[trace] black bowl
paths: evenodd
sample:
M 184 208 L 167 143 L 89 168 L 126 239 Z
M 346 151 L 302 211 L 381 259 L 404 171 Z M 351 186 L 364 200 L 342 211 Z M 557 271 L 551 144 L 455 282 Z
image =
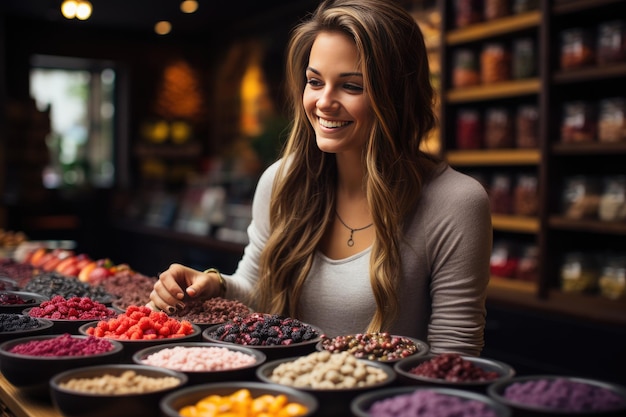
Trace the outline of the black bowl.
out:
M 514 416 L 542 417 L 546 416 L 576 416 L 580 417 L 603 416 L 626 416 L 626 387 L 621 385 L 592 379 L 567 376 L 551 375 L 531 375 L 517 377 L 495 383 L 488 387 L 487 392 L 490 397 L 512 409 Z M 550 391 L 549 385 L 556 381 L 563 381 L 567 384 L 578 383 L 583 384 L 588 387 L 613 396 L 622 404 L 609 410 L 566 411 L 564 404 L 571 404 L 566 397 L 562 396 L 561 408 L 553 408 L 546 406 L 538 405 L 542 398 L 547 398 Z M 533 397 L 530 401 L 526 399 L 514 400 L 506 397 L 506 390 L 515 384 L 527 385 L 529 389 L 531 384 L 540 389 L 533 392 Z M 601 405 L 598 400 L 592 401 L 589 391 L 585 394 L 577 393 L 572 389 L 564 390 L 561 386 L 560 393 L 566 392 L 576 396 L 576 403 L 580 404 L 581 399 L 587 397 L 587 404 Z M 538 383 L 545 383 L 539 387 Z
M 166 395 L 184 387 L 187 382 L 187 377 L 182 373 L 163 368 L 131 364 L 116 364 L 85 367 L 60 373 L 51 378 L 49 382 L 52 402 L 55 408 L 65 417 L 132 417 L 155 416 L 159 415 L 159 402 Z M 74 379 L 87 379 L 104 380 L 109 377 L 114 378 L 119 377 L 128 371 L 132 371 L 137 375 L 149 378 L 157 378 L 172 377 L 178 379 L 178 385 L 137 393 L 95 393 L 66 388 L 60 385 Z M 111 387 L 111 381 L 106 386 Z
M 356 386 L 349 388 L 315 388 L 308 386 L 294 386 L 275 381 L 271 378 L 272 374 L 277 367 L 282 364 L 295 361 L 303 357 L 299 357 L 283 358 L 267 362 L 259 367 L 256 372 L 257 378 L 262 382 L 287 386 L 291 386 L 299 390 L 313 395 L 318 401 L 320 406 L 319 411 L 319 415 L 326 417 L 335 416 L 345 416 L 349 414 L 350 401 L 357 396 L 363 393 L 387 387 L 393 384 L 396 380 L 396 375 L 391 367 L 380 362 L 360 359 L 355 359 L 359 362 L 382 372 L 385 376 L 384 380 L 364 386 Z M 334 357 L 340 355 L 352 356 L 346 353 L 329 354 Z M 322 352 L 316 352 L 311 355 L 319 354 Z M 319 367 L 313 367 L 313 371 Z
M 391 365 L 404 359 L 405 357 L 399 357 L 390 359 L 384 358 L 377 356 L 370 358 L 360 356 L 366 354 L 363 349 L 351 348 L 347 347 L 340 349 L 331 350 L 325 345 L 336 338 L 330 337 L 325 337 L 316 344 L 316 350 L 320 351 L 327 350 L 333 352 L 347 351 L 362 359 L 372 360 Z M 416 351 L 408 356 L 405 356 L 410 358 L 421 357 L 427 355 L 430 349 L 429 345 L 425 342 L 415 338 L 405 336 L 389 335 L 393 340 L 400 338 L 410 341 L 415 345 Z M 370 337 L 376 337 L 372 334 L 365 333 L 361 334 L 354 334 L 342 336 L 338 336 L 336 337 L 354 338 L 363 335 Z
M 159 345 L 178 344 L 186 342 L 193 342 L 200 341 L 202 333 L 196 325 L 192 325 L 194 329 L 191 334 L 174 338 L 153 339 L 143 340 L 125 340 L 114 338 L 106 337 L 107 339 L 116 341 L 122 344 L 124 348 L 121 362 L 126 363 L 133 363 L 133 355 L 139 351 L 146 348 Z M 97 326 L 98 321 L 91 321 L 91 322 L 81 325 L 78 330 L 79 334 L 88 335 L 88 329 Z
M 86 366 L 118 363 L 122 355 L 123 346 L 119 342 L 111 341 L 112 349 L 104 353 L 90 354 L 78 356 L 34 356 L 10 352 L 15 346 L 29 342 L 50 340 L 62 336 L 57 334 L 50 334 L 19 338 L 4 342 L 0 346 L 0 371 L 8 381 L 28 394 L 35 397 L 48 398 L 49 394 L 49 388 L 48 384 L 51 377 L 60 372 Z M 87 339 L 85 335 L 72 335 L 71 337 L 77 339 Z
M 321 340 L 323 333 L 318 327 L 306 324 L 315 330 L 319 336 L 306 341 L 284 345 L 245 345 L 223 341 L 214 335 L 214 333 L 218 328 L 223 325 L 223 323 L 208 327 L 202 331 L 202 339 L 208 342 L 229 345 L 243 346 L 263 352 L 266 356 L 268 361 L 283 358 L 293 357 L 308 354 L 313 352 L 316 350 L 315 345 Z
M 79 334 L 79 328 L 83 325 L 94 322 L 94 318 L 81 320 L 77 319 L 56 319 L 48 318 L 46 319 L 52 321 L 53 325 L 52 333 L 61 334 L 66 333 L 75 334 Z M 22 314 L 33 317 L 30 314 L 32 307 L 23 310 Z
M 0 291 L 17 291 L 19 290 L 19 286 L 16 280 L 13 279 L 8 277 L 2 276 L 0 276 Z
M 42 302 L 48 300 L 47 296 L 31 292 L 7 290 L 8 291 L 0 291 L 0 295 L 4 294 L 11 297 L 16 297 L 23 302 L 15 303 L 6 303 L 0 304 L 0 313 L 16 313 L 21 314 L 23 311 L 25 309 L 37 306 Z
M 258 350 L 250 349 L 246 347 L 205 342 L 189 342 L 185 343 L 180 343 L 154 346 L 143 349 L 137 352 L 133 356 L 133 362 L 137 364 L 156 366 L 163 367 L 185 373 L 188 378 L 188 385 L 195 385 L 221 381 L 229 381 L 254 379 L 256 369 L 266 361 L 266 355 Z M 202 361 L 206 363 L 218 360 L 216 348 L 222 349 L 226 349 L 232 353 L 236 353 L 248 355 L 254 362 L 250 364 L 239 366 L 232 364 L 222 369 L 210 370 L 195 370 L 185 369 L 184 364 L 188 362 L 182 359 L 189 356 L 191 352 L 195 352 L 197 348 L 210 349 L 215 354 L 210 356 L 208 354 Z M 175 363 L 174 360 L 166 365 L 154 363 L 146 360 L 152 355 L 158 354 L 167 349 L 178 350 L 174 354 L 177 359 Z
M 6 330 L 10 327 L 3 326 L 3 331 L 0 331 L 0 343 L 10 340 L 31 336 L 52 334 L 53 322 L 46 319 L 28 317 L 22 314 L 14 313 L 0 313 L 0 318 L 4 324 L 8 325 L 10 320 L 14 324 L 21 323 L 19 326 L 13 326 L 16 328 L 12 330 Z
M 266 384 L 258 382 L 251 382 L 236 381 L 232 382 L 216 383 L 198 385 L 181 389 L 167 395 L 161 400 L 159 407 L 163 416 L 168 417 L 180 417 L 179 410 L 184 407 L 197 404 L 199 401 L 210 395 L 228 396 L 242 389 L 247 389 L 254 399 L 262 395 L 286 395 L 289 402 L 295 402 L 304 405 L 309 411 L 301 417 L 309 417 L 315 415 L 318 408 L 318 402 L 315 397 L 305 392 L 288 387 L 274 384 Z
M 355 417 L 371 417 L 370 410 L 375 403 L 402 396 L 406 396 L 415 393 L 418 395 L 430 395 L 425 392 L 429 392 L 454 397 L 466 401 L 475 401 L 480 403 L 485 406 L 490 410 L 498 417 L 508 417 L 512 415 L 511 409 L 504 405 L 499 403 L 483 394 L 465 390 L 442 387 L 424 386 L 425 387 L 407 386 L 402 387 L 395 387 L 378 390 L 362 394 L 353 399 L 350 405 L 351 414 Z M 425 415 L 452 415 L 446 413 L 444 408 L 436 410 L 432 410 L 430 414 L 422 414 Z M 429 406 L 422 396 L 420 399 L 425 406 Z M 466 415 L 481 415 L 479 414 L 468 414 Z M 436 414 L 438 410 L 442 414 Z
M 496 382 L 507 380 L 515 376 L 515 370 L 508 364 L 495 360 L 486 358 L 467 356 L 461 356 L 462 360 L 468 362 L 472 365 L 478 367 L 487 372 L 495 372 L 499 375 L 496 379 L 481 381 L 449 381 L 442 379 L 430 378 L 414 374 L 410 370 L 425 362 L 432 360 L 436 355 L 429 355 L 421 357 L 409 357 L 394 364 L 394 369 L 398 375 L 398 382 L 404 385 L 429 385 L 452 388 L 472 390 L 485 393 L 488 386 Z

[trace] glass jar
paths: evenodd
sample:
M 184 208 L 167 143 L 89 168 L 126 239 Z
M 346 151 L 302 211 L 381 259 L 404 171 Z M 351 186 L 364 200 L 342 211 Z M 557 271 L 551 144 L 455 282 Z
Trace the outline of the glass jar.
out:
M 472 49 L 466 48 L 456 49 L 454 53 L 454 63 L 452 79 L 452 83 L 453 87 L 458 88 L 477 85 L 480 83 L 480 77 L 478 61 L 476 54 Z
M 503 107 L 493 107 L 487 109 L 485 115 L 485 132 L 484 137 L 485 147 L 490 149 L 512 148 L 514 143 L 513 132 L 513 125 L 509 110 Z
M 599 273 L 598 268 L 592 256 L 579 252 L 571 252 L 566 254 L 563 262 L 561 266 L 560 276 L 561 280 L 561 290 L 565 292 L 592 292 L 597 290 L 599 277 Z
M 513 53 L 512 76 L 515 79 L 522 79 L 531 77 L 536 75 L 536 69 L 535 48 L 533 38 L 521 38 L 515 40 L 513 43 Z
M 537 106 L 533 105 L 523 105 L 518 107 L 517 111 L 515 127 L 515 134 L 516 146 L 519 148 L 537 148 L 539 144 L 539 115 Z
M 599 219 L 605 221 L 622 221 L 626 220 L 626 175 L 618 175 L 616 176 L 609 176 L 604 179 L 604 189 L 599 201 L 598 214 Z
M 516 271 L 515 278 L 521 281 L 534 282 L 538 282 L 539 272 L 539 248 L 535 245 L 528 245 L 523 248 Z
M 560 58 L 561 68 L 565 70 L 570 69 L 579 68 L 591 65 L 595 62 L 595 52 L 591 34 L 589 30 L 581 28 L 571 28 L 561 32 L 561 53 Z
M 503 43 L 497 42 L 492 42 L 485 44 L 481 53 L 481 80 L 483 84 L 488 84 L 510 80 L 511 78 L 511 61 L 510 52 Z
M 619 97 L 607 98 L 600 100 L 599 104 L 598 127 L 598 141 L 604 143 L 613 143 L 626 141 L 626 99 Z
M 483 15 L 485 20 L 491 20 L 499 18 L 504 17 L 510 14 L 509 0 L 484 0 L 483 11 Z
M 597 51 L 597 61 L 598 65 L 604 65 L 617 62 L 621 62 L 626 60 L 626 21 L 622 20 L 615 20 L 602 23 L 598 26 Z
M 482 0 L 454 0 L 454 14 L 456 27 L 460 28 L 468 26 L 474 23 L 480 22 L 482 19 Z
M 519 174 L 514 192 L 513 213 L 520 216 L 537 216 L 539 207 L 538 194 L 538 179 L 536 175 L 530 174 Z
M 518 268 L 519 262 L 519 257 L 513 245 L 510 241 L 503 240 L 494 242 L 490 261 L 490 274 L 497 277 L 506 278 L 514 278 Z
M 595 109 L 592 103 L 587 101 L 580 100 L 563 103 L 563 114 L 561 126 L 561 143 L 587 143 L 595 141 L 597 130 L 597 122 Z
M 603 269 L 598 281 L 599 290 L 601 295 L 612 300 L 621 300 L 626 299 L 626 256 L 614 255 L 607 258 L 607 263 Z
M 572 177 L 566 179 L 562 196 L 563 208 L 563 213 L 564 217 L 571 219 L 597 218 L 600 196 L 600 192 L 597 179 L 591 177 L 581 175 Z
M 512 214 L 512 189 L 511 182 L 512 184 L 511 175 L 504 173 L 495 173 L 492 178 L 492 179 L 489 191 L 491 212 L 495 214 Z
M 483 142 L 483 132 L 481 116 L 478 110 L 472 109 L 460 109 L 457 115 L 457 123 L 456 136 L 457 148 L 462 150 L 473 149 L 481 149 Z

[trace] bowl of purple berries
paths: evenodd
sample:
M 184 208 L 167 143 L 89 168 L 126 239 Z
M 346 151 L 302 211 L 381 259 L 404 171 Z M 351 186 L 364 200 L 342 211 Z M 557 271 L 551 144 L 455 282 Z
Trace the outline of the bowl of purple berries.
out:
M 37 293 L 15 290 L 5 290 L 0 292 L 0 313 L 21 313 L 24 309 L 37 306 L 42 302 L 48 300 L 48 297 Z
M 512 410 L 506 406 L 481 393 L 454 388 L 430 386 L 397 386 L 374 391 L 359 395 L 351 401 L 350 408 L 352 415 L 356 417 L 393 417 L 402 415 L 425 416 L 453 416 L 508 417 L 512 416 Z
M 422 357 L 428 354 L 429 350 L 429 345 L 425 342 L 414 338 L 390 334 L 386 332 L 372 332 L 370 333 L 361 333 L 331 337 L 324 337 L 317 343 L 316 348 L 319 352 L 325 350 L 333 353 L 345 351 L 360 359 L 370 360 L 385 363 L 392 364 L 408 357 Z
M 460 389 L 465 389 L 485 393 L 488 386 L 494 383 L 511 379 L 515 374 L 515 370 L 508 364 L 488 358 L 466 356 L 450 352 L 437 355 L 428 355 L 420 357 L 409 357 L 394 364 L 394 369 L 398 376 L 398 381 L 403 385 L 428 385 Z
M 52 330 L 53 324 L 50 320 L 44 319 L 33 318 L 17 313 L 0 313 L 0 343 L 10 340 L 25 337 L 39 335 L 50 334 Z
M 513 410 L 514 415 L 534 417 L 565 416 L 589 417 L 594 416 L 626 416 L 626 387 L 618 384 L 592 379 L 577 377 L 554 375 L 530 375 L 516 377 L 490 385 L 487 391 L 488 395 L 496 401 L 507 406 Z
M 323 336 L 322 330 L 315 326 L 302 322 L 297 319 L 275 314 L 252 313 L 237 317 L 227 322 L 208 327 L 202 331 L 202 340 L 214 343 L 222 343 L 242 345 L 253 349 L 257 349 L 265 354 L 268 360 L 297 356 L 310 353 L 316 350 L 315 346 Z

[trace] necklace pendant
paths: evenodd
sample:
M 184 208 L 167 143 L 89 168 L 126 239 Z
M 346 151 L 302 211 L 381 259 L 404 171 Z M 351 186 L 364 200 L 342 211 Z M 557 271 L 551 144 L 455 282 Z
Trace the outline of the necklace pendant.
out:
M 353 241 L 352 237 L 350 237 L 347 242 L 347 245 L 350 247 L 354 246 L 354 239 Z

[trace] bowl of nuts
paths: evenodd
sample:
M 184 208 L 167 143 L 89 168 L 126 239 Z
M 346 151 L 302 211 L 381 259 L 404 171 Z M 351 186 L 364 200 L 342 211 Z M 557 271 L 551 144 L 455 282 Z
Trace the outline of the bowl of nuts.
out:
M 409 357 L 394 364 L 394 369 L 398 376 L 398 381 L 405 385 L 432 385 L 444 387 L 468 389 L 484 393 L 490 384 L 512 378 L 515 374 L 515 370 L 507 364 L 491 359 L 461 355 L 457 353 L 450 353 L 435 355 L 428 355 L 421 357 Z
M 391 367 L 380 362 L 360 359 L 347 352 L 331 353 L 327 351 L 315 351 L 306 355 L 269 361 L 257 368 L 256 375 L 259 380 L 266 383 L 283 385 L 293 387 L 301 391 L 308 392 L 316 397 L 320 405 L 319 415 L 328 416 L 345 416 L 350 414 L 349 405 L 351 400 L 358 395 L 368 391 L 387 387 L 396 381 L 396 374 Z
M 163 368 L 132 364 L 111 364 L 84 367 L 59 373 L 50 379 L 49 384 L 51 395 L 52 403 L 63 417 L 126 417 L 155 416 L 159 415 L 159 402 L 166 395 L 185 386 L 187 382 L 186 374 Z
M 266 355 L 268 361 L 280 358 L 297 356 L 315 351 L 315 346 L 321 339 L 323 335 L 321 329 L 296 319 L 275 314 L 250 313 L 244 316 L 239 316 L 228 322 L 208 327 L 202 333 L 203 340 L 214 343 L 221 343 L 241 345 L 254 349 L 258 349 Z
M 323 337 L 321 341 L 317 343 L 316 348 L 319 352 L 325 350 L 332 353 L 345 351 L 360 359 L 372 360 L 390 364 L 397 362 L 408 357 L 422 357 L 428 354 L 429 350 L 429 345 L 425 342 L 414 338 L 396 335 L 392 335 L 386 332 L 373 332 L 371 333 L 361 333 L 331 337 Z

